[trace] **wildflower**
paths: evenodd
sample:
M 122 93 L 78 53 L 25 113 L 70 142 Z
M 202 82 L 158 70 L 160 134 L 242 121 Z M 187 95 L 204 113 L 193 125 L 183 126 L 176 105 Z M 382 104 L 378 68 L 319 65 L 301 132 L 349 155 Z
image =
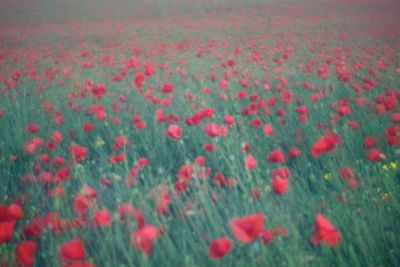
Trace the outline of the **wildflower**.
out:
M 71 261 L 82 260 L 85 256 L 85 250 L 84 246 L 79 238 L 75 238 L 71 240 L 63 243 L 59 248 L 59 254 L 60 258 L 64 261 Z
M 237 240 L 243 243 L 249 243 L 258 237 L 261 232 L 263 228 L 264 219 L 264 215 L 260 213 L 256 213 L 240 217 L 238 217 L 231 219 L 230 224 L 231 230 L 233 234 Z
M 210 243 L 209 248 L 209 255 L 212 259 L 216 260 L 221 258 L 228 254 L 230 252 L 232 245 L 232 241 L 229 239 L 225 237 L 220 238 L 216 239 L 215 239 Z
M 315 215 L 314 224 L 314 231 L 315 231 L 314 235 L 310 237 L 310 240 L 312 244 L 317 245 L 321 243 L 322 241 L 324 242 L 329 246 L 333 246 L 337 244 L 340 240 L 341 236 L 340 232 L 337 231 L 330 221 L 320 214 Z
M 17 259 L 21 266 L 27 267 L 33 265 L 35 257 L 35 253 L 38 246 L 36 242 L 32 241 L 22 241 L 17 245 L 16 249 L 16 253 Z
M 135 250 L 143 250 L 147 256 L 150 256 L 154 242 L 158 238 L 159 234 L 157 229 L 155 226 L 151 225 L 144 225 L 144 226 L 134 232 L 131 236 L 131 241 L 132 245 Z
M 179 140 L 181 135 L 181 129 L 179 125 L 172 124 L 171 126 L 170 124 L 165 132 L 166 135 L 173 140 Z

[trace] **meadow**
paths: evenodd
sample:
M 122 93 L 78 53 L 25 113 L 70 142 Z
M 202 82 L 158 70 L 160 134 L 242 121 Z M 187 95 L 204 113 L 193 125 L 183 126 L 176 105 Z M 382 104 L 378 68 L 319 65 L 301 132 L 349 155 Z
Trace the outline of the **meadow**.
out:
M 303 0 L 256 0 L 252 1 L 204 0 L 139 1 L 71 0 L 2 0 L 0 7 L 0 266 L 60 266 L 64 267 L 127 266 L 400 266 L 400 17 L 400 2 L 393 0 Z

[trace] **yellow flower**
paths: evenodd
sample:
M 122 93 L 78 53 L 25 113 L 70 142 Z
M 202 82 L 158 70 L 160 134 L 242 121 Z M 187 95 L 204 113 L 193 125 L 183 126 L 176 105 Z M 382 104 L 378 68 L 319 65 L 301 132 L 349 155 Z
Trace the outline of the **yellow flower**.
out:
M 395 162 L 391 162 L 393 163 L 390 163 L 391 168 L 393 169 L 397 169 L 398 167 L 396 163 Z
M 100 138 L 98 138 L 95 142 L 95 146 L 98 147 L 99 147 L 105 144 L 104 140 L 103 140 Z
M 381 199 L 384 201 L 388 200 L 389 198 L 390 200 L 390 195 L 387 193 L 382 193 L 381 195 Z
M 388 166 L 385 164 L 382 166 L 383 170 L 387 172 L 388 170 Z
M 324 175 L 324 179 L 327 180 L 331 180 L 332 178 L 332 173 L 327 173 Z
M 112 178 L 117 181 L 121 181 L 122 179 L 122 177 L 118 175 L 114 174 L 113 173 Z

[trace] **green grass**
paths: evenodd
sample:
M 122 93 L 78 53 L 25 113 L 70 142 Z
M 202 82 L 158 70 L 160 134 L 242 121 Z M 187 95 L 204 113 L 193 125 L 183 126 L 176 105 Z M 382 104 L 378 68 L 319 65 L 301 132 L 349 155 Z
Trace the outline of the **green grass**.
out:
M 127 26 L 115 35 L 109 34 L 103 13 L 109 6 L 106 2 L 98 3 L 99 14 L 90 9 L 92 3 L 61 2 L 43 5 L 30 15 L 33 22 L 42 13 L 49 13 L 40 20 L 48 23 L 37 36 L 23 35 L 21 46 L 11 48 L 12 39 L 8 39 L 3 48 L 7 52 L 0 73 L 7 80 L 15 69 L 25 70 L 29 59 L 38 59 L 33 65 L 38 74 L 36 81 L 22 75 L 15 89 L 8 90 L 4 82 L 0 87 L 0 107 L 5 113 L 0 119 L 0 203 L 7 206 L 21 196 L 30 196 L 22 205 L 24 216 L 17 222 L 11 241 L 0 245 L 0 261 L 14 266 L 16 245 L 23 240 L 34 240 L 38 245 L 33 266 L 61 266 L 58 249 L 60 244 L 78 236 L 85 245 L 87 260 L 101 266 L 400 266 L 399 234 L 400 226 L 400 149 L 385 142 L 384 129 L 392 124 L 390 114 L 399 113 L 399 106 L 380 114 L 369 108 L 369 104 L 376 108 L 375 99 L 392 89 L 398 92 L 399 78 L 398 38 L 384 32 L 383 28 L 394 23 L 393 16 L 367 21 L 368 13 L 354 4 L 345 11 L 358 19 L 344 21 L 337 14 L 346 4 L 339 4 L 329 13 L 321 2 L 314 7 L 312 0 L 300 6 L 262 1 L 248 6 L 236 1 L 229 9 L 225 0 L 208 6 L 183 4 L 177 1 L 169 6 L 162 2 L 143 5 L 143 12 L 136 11 L 134 3 L 119 3 L 110 13 L 110 19 L 114 19 L 119 9 L 124 16 L 131 9 L 140 17 L 126 20 Z M 47 226 L 39 238 L 25 237 L 22 230 L 35 217 L 58 211 L 61 219 L 72 219 L 78 217 L 73 208 L 74 198 L 86 184 L 97 191 L 97 202 L 88 210 L 86 226 L 55 233 Z M 120 71 L 121 61 L 133 55 L 132 48 L 135 44 L 141 48 L 142 54 L 136 56 L 142 64 L 150 61 L 155 67 L 166 61 L 170 69 L 163 71 L 158 68 L 154 76 L 147 78 L 143 87 L 154 86 L 153 94 L 160 99 L 166 97 L 158 91 L 164 81 L 175 85 L 171 106 L 164 107 L 152 103 L 130 83 L 138 70 L 127 70 L 127 76 L 119 83 L 112 82 L 112 77 Z M 244 245 L 235 239 L 229 226 L 230 219 L 257 212 L 265 214 L 265 228 L 271 229 L 282 226 L 288 230 L 288 237 L 279 236 L 267 247 L 259 240 Z M 119 221 L 117 207 L 123 203 L 130 203 L 143 213 L 146 223 L 167 229 L 155 242 L 150 257 L 132 248 L 130 236 L 138 228 L 135 220 Z M 59 168 L 53 164 L 38 162 L 42 153 L 63 158 L 70 172 L 69 179 L 62 184 L 44 185 L 38 182 L 23 183 L 24 175 L 37 175 L 46 171 L 54 175 Z M 312 245 L 308 239 L 314 232 L 314 217 L 318 212 L 327 217 L 341 234 L 340 243 L 333 247 Z M 209 179 L 191 178 L 186 191 L 178 194 L 175 189 L 176 176 L 181 166 L 188 163 L 203 155 L 211 172 Z M 332 151 L 317 158 L 310 154 L 310 146 L 329 129 L 341 137 L 340 143 Z M 181 140 L 173 141 L 163 134 L 169 123 L 162 124 L 155 121 L 155 111 L 162 107 L 164 114 L 173 113 L 180 116 Z M 57 16 L 61 5 L 68 10 L 72 6 L 79 6 L 80 10 L 72 15 L 80 20 L 82 31 L 77 35 L 67 26 L 64 34 L 49 26 L 56 19 L 72 22 L 73 18 Z M 34 155 L 24 152 L 24 145 L 35 136 L 49 141 L 54 130 L 61 132 L 64 138 L 55 150 L 48 151 L 42 146 Z M 273 169 L 287 166 L 290 172 L 288 192 L 280 196 L 272 191 L 270 174 Z M 228 135 L 209 139 L 203 132 L 204 124 L 214 122 L 221 126 L 225 114 L 234 115 L 235 122 Z M 209 241 L 224 236 L 233 240 L 232 251 L 220 260 L 212 260 L 208 254 Z M 354 64 L 364 60 L 365 66 L 345 83 L 338 80 L 335 73 L 335 64 L 342 59 L 348 69 Z M 171 201 L 166 215 L 157 214 L 151 191 L 158 193 L 160 184 L 167 187 Z M 363 143 L 365 136 L 374 136 L 377 141 L 376 147 L 387 157 L 378 162 L 368 161 Z M 88 80 L 106 84 L 107 92 L 102 99 L 96 101 L 88 90 L 85 97 L 77 97 Z M 107 208 L 112 216 L 112 226 L 98 229 L 90 221 L 93 210 Z M 352 82 L 362 85 L 363 77 L 370 77 L 368 67 L 378 72 L 377 84 L 372 90 L 355 93 L 350 86 Z M 214 115 L 195 126 L 185 126 L 184 119 L 204 107 L 214 108 Z M 351 167 L 361 185 L 355 189 L 348 189 L 338 170 L 345 165 Z M 125 185 L 130 170 L 141 156 L 149 159 L 149 165 L 141 170 L 134 185 Z M 344 97 L 348 100 L 351 114 L 333 121 L 330 117 L 337 112 L 330 106 Z M 78 164 L 72 163 L 69 148 L 73 143 L 88 148 L 87 158 Z M 245 72 L 251 73 L 252 84 L 247 89 L 247 99 L 234 99 L 235 93 L 243 89 L 237 80 Z M 192 31 L 166 22 L 165 17 L 173 16 L 177 5 L 184 23 L 200 26 Z M 278 99 L 275 107 L 258 105 L 258 113 L 245 116 L 241 111 L 262 99 L 266 102 L 272 96 Z M 265 161 L 267 153 L 279 147 L 286 155 L 286 163 L 272 164 Z M 276 90 L 282 76 L 288 80 L 287 90 L 293 95 L 289 104 L 281 104 L 281 93 Z M 64 124 L 54 124 L 52 112 L 44 112 L 41 105 L 47 100 L 63 114 Z M 316 72 L 327 56 L 338 57 L 328 68 L 330 75 L 327 79 L 320 79 Z M 237 182 L 233 187 L 216 186 L 212 181 L 216 172 L 222 172 L 226 178 L 235 178 Z M 101 121 L 84 111 L 93 104 L 103 105 L 108 117 Z M 302 85 L 307 80 L 314 88 L 323 87 L 326 94 L 318 102 L 311 102 L 309 96 L 318 91 L 305 89 Z M 121 134 L 126 135 L 132 143 L 118 152 L 112 150 L 114 139 Z M 309 118 L 302 124 L 297 119 L 297 99 L 309 109 Z M 239 72 L 230 79 L 228 90 L 218 90 L 218 83 L 230 69 Z M 250 171 L 245 170 L 244 160 L 247 153 L 257 158 L 258 166 Z M 273 61 L 287 47 L 295 48 L 288 58 L 278 65 Z M 110 165 L 109 156 L 122 152 L 126 155 L 126 162 Z M 133 129 L 132 114 L 138 114 L 147 127 L 141 130 Z M 58 185 L 65 189 L 66 197 L 51 198 L 48 193 Z M 112 105 L 122 93 L 127 99 L 120 111 L 112 111 Z M 286 149 L 296 146 L 303 152 L 299 158 L 288 158 Z M 376 62 L 382 58 L 391 62 L 387 70 L 377 71 Z M 28 133 L 25 128 L 28 123 L 37 123 L 41 128 L 37 134 Z M 264 136 L 262 126 L 270 122 L 274 131 L 273 136 Z M 45 68 L 59 72 L 53 81 L 46 81 Z M 115 66 L 106 66 L 101 62 L 104 55 L 113 56 Z M 234 68 L 222 68 L 220 63 L 232 58 L 237 62 Z M 314 71 L 310 75 L 303 71 L 310 59 L 315 61 Z M 261 51 L 262 61 L 250 61 L 248 57 L 257 50 Z M 318 14 L 323 24 L 308 23 L 310 14 Z M 252 128 L 249 123 L 254 117 L 263 121 L 260 129 Z M 378 28 L 378 38 L 372 41 L 367 26 Z M 82 132 L 81 126 L 90 121 L 96 128 L 90 132 Z M 213 154 L 203 150 L 203 144 L 214 143 L 216 150 Z M 336 38 L 348 24 L 349 39 Z M 347 125 L 347 120 L 358 120 L 360 129 L 353 129 Z M 255 200 L 250 196 L 253 189 L 261 191 L 261 199 Z M 204 57 L 195 57 L 198 48 L 206 48 Z M 82 62 L 94 63 L 94 68 L 81 69 Z M 70 76 L 64 79 L 63 68 L 73 68 Z M 252 145 L 248 153 L 240 152 L 244 143 Z M 285 117 L 275 116 L 277 108 L 284 108 Z M 265 75 L 272 89 L 263 91 Z M 218 76 L 217 82 L 212 82 L 207 75 L 211 72 Z M 359 107 L 356 97 L 363 97 L 367 104 Z M 201 89 L 211 87 L 211 95 L 202 95 Z M 83 50 L 91 51 L 87 59 L 79 57 Z M 109 187 L 102 185 L 103 177 L 113 182 Z M 301 140 L 296 142 L 294 133 L 302 130 Z M 118 115 L 122 123 L 116 126 L 112 119 Z M 268 8 L 274 12 L 263 18 L 263 11 Z M 198 73 L 202 78 L 196 82 L 190 77 Z M 3 21 L 12 22 L 12 16 L 2 16 Z M 281 74 L 274 74 L 274 68 L 282 66 Z M 233 55 L 237 46 L 243 51 L 240 55 Z M 251 23 L 243 14 L 255 15 Z M 252 102 L 249 97 L 254 92 L 259 97 Z M 229 101 L 222 101 L 219 94 L 226 94 Z M 337 201 L 340 193 L 344 194 L 345 202 Z M 186 71 L 187 77 L 181 76 L 178 69 Z M 323 130 L 316 127 L 318 121 L 324 125 Z M 365 60 L 362 56 L 369 52 L 372 56 Z M 389 2 L 384 10 L 395 8 Z M 213 38 L 216 46 L 207 48 Z M 239 14 L 237 23 L 230 17 Z M 79 111 L 72 111 L 72 105 L 79 107 Z M 29 5 L 13 9 L 30 9 Z M 140 22 L 140 28 L 129 22 Z M 192 93 L 192 100 L 188 100 L 187 93 Z M 280 52 L 273 52 L 276 47 L 282 48 Z M 271 30 L 262 28 L 268 23 Z M 268 107 L 271 115 L 265 114 Z

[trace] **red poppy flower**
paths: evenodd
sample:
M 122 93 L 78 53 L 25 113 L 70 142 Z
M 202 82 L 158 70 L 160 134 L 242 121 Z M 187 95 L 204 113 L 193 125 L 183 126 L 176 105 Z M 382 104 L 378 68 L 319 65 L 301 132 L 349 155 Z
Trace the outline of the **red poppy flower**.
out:
M 390 115 L 391 121 L 395 123 L 400 123 L 400 113 L 394 113 Z
M 227 89 L 229 85 L 227 81 L 225 80 L 220 80 L 219 84 L 219 88 L 222 89 Z
M 33 133 L 37 133 L 39 130 L 39 126 L 37 124 L 31 123 L 27 125 L 26 128 L 28 132 Z
M 55 176 L 56 180 L 58 183 L 62 183 L 68 179 L 69 177 L 69 171 L 68 167 L 64 167 L 62 168 L 61 168 L 57 171 Z
M 11 203 L 7 209 L 7 214 L 9 218 L 10 219 L 14 220 L 18 220 L 22 218 L 24 214 L 22 209 L 20 205 L 13 203 L 12 204 Z
M 288 183 L 289 184 L 287 179 L 279 177 L 274 177 L 272 180 L 272 188 L 275 194 L 281 195 L 285 193 L 288 187 Z
M 7 221 L 5 222 L 0 222 L 0 244 L 3 243 L 8 243 L 11 239 L 14 230 L 15 222 L 16 221 Z
M 354 174 L 351 168 L 347 166 L 342 166 L 342 167 L 339 171 L 339 176 L 344 179 L 348 179 L 354 176 Z
M 269 135 L 273 134 L 273 129 L 271 125 L 270 124 L 266 124 L 265 126 L 264 124 L 263 131 L 265 135 Z
M 217 172 L 214 177 L 213 182 L 215 184 L 217 184 L 221 186 L 232 186 L 236 183 L 235 179 L 229 179 L 225 177 L 224 176 L 221 172 Z
M 221 238 L 215 239 L 210 243 L 209 248 L 209 256 L 213 259 L 218 259 L 223 257 L 229 253 L 231 249 L 232 245 L 232 241 L 230 239 L 223 237 Z
M 347 187 L 350 189 L 355 189 L 360 185 L 360 181 L 356 178 L 352 178 L 354 177 L 350 178 L 349 178 L 346 183 Z
M 165 83 L 164 83 L 161 90 L 162 93 L 165 94 L 171 93 L 174 89 L 174 85 L 173 84 Z
M 71 261 L 82 260 L 85 256 L 85 250 L 84 246 L 79 238 L 75 238 L 71 240 L 63 243 L 59 248 L 59 257 L 64 261 Z
M 165 132 L 165 133 L 168 137 L 176 141 L 176 140 L 180 139 L 181 133 L 181 127 L 178 125 L 172 124 L 171 126 L 170 124 Z
M 109 161 L 111 164 L 115 164 L 120 163 L 124 161 L 125 161 L 125 155 L 124 153 L 120 153 L 116 155 L 110 155 L 109 157 Z
M 255 128 L 259 128 L 261 127 L 261 123 L 262 123 L 261 119 L 257 118 L 253 119 L 250 121 L 250 123 L 251 127 Z
M 101 99 L 105 93 L 106 93 L 107 89 L 106 85 L 102 84 L 97 84 L 99 85 L 92 85 L 91 92 L 94 98 L 97 99 Z
M 224 123 L 229 126 L 233 126 L 234 124 L 234 117 L 230 115 L 224 115 L 223 120 L 224 118 Z
M 36 249 L 37 249 L 37 243 L 32 241 L 22 241 L 17 245 L 16 250 L 16 256 L 18 261 L 21 266 L 32 266 L 34 262 Z
M 248 170 L 254 169 L 257 165 L 257 162 L 255 158 L 251 155 L 247 155 L 245 159 L 245 169 Z
M 62 134 L 58 131 L 54 131 L 52 134 L 52 139 L 55 143 L 59 143 L 61 142 L 63 138 Z
M 96 226 L 103 227 L 108 227 L 111 225 L 112 221 L 111 215 L 110 215 L 108 210 L 106 209 L 101 209 L 103 210 L 98 210 L 94 211 L 94 222 Z
M 90 205 L 88 199 L 84 196 L 80 194 L 77 194 L 74 199 L 73 208 L 75 213 L 82 217 L 83 216 L 86 214 Z
M 136 165 L 140 168 L 143 168 L 148 166 L 149 162 L 149 161 L 146 157 L 142 157 L 140 158 L 136 161 Z
M 270 152 L 267 157 L 267 161 L 273 163 L 284 163 L 285 161 L 285 156 L 282 151 L 278 150 L 274 150 Z
M 208 136 L 214 138 L 212 137 L 217 137 L 220 133 L 220 129 L 216 123 L 212 122 L 212 123 L 205 124 L 203 128 L 204 133 Z
M 337 244 L 340 240 L 341 236 L 340 232 L 337 231 L 330 221 L 320 214 L 315 215 L 314 224 L 314 231 L 315 231 L 314 235 L 310 237 L 310 241 L 315 245 L 319 245 L 322 241 L 324 242 L 329 246 L 333 246 Z
M 123 135 L 119 135 L 119 136 L 115 138 L 114 143 L 112 148 L 116 151 L 120 150 L 125 147 L 129 145 L 130 143 L 130 142 L 127 136 Z M 139 120 L 140 122 L 140 117 Z
M 273 241 L 275 237 L 275 233 L 272 231 L 268 229 L 264 229 L 261 234 L 263 243 L 265 244 L 263 245 L 267 245 Z
M 385 154 L 384 156 L 377 148 L 372 148 L 367 151 L 367 157 L 369 161 L 378 161 L 385 158 Z
M 204 150 L 209 152 L 213 152 L 215 151 L 215 147 L 214 144 L 210 143 L 211 144 L 205 144 L 203 147 Z
M 139 88 L 143 85 L 145 78 L 144 74 L 140 72 L 138 72 L 135 77 L 133 83 L 137 88 Z
M 23 228 L 23 232 L 24 236 L 29 237 L 40 237 L 41 233 L 45 226 L 44 220 L 40 217 L 35 217 L 34 219 Z M 1 230 L 1 226 L 0 228 Z
M 324 136 L 319 138 L 312 146 L 310 152 L 312 156 L 317 157 L 318 157 L 323 154 L 326 153 L 330 152 L 340 141 L 340 137 L 337 135 L 333 135 L 329 133 L 328 133 Z
M 69 147 L 72 157 L 72 159 L 76 162 L 78 162 L 84 160 L 86 157 L 88 148 L 82 147 L 78 145 L 73 145 Z
M 363 144 L 365 148 L 370 148 L 374 146 L 375 146 L 376 142 L 374 138 L 370 136 L 366 136 L 363 141 Z
M 290 173 L 288 167 L 284 167 L 282 168 L 278 168 L 274 169 L 271 173 L 271 177 L 272 179 L 280 177 L 281 178 L 287 179 L 290 175 Z
M 254 213 L 256 214 L 245 215 L 247 216 L 233 218 L 230 222 L 231 231 L 237 240 L 243 243 L 249 243 L 258 237 L 261 232 L 263 228 L 264 219 L 264 215 L 260 213 Z
M 187 182 L 187 180 L 183 180 L 175 182 L 175 188 L 176 192 L 180 193 L 186 190 L 188 185 Z
M 134 215 L 136 210 L 134 206 L 133 205 L 128 203 L 126 203 L 119 205 L 117 209 L 119 216 L 119 220 L 123 220 L 126 216 L 129 219 L 131 219 L 135 217 Z
M 168 211 L 168 207 L 170 203 L 170 197 L 167 191 L 162 191 L 156 203 L 155 208 L 158 214 L 162 215 L 166 215 Z
M 159 234 L 158 233 L 157 227 L 156 227 L 152 225 L 144 225 L 144 226 L 134 232 L 131 236 L 131 241 L 132 245 L 135 250 L 143 250 L 148 257 L 151 253 L 152 247 Z
M 385 130 L 385 139 L 387 144 L 391 146 L 396 146 L 400 144 L 400 140 L 399 136 L 400 130 L 400 126 L 394 125 L 389 125 Z
M 293 147 L 288 150 L 288 155 L 293 158 L 297 157 L 301 155 L 301 153 L 300 149 L 296 148 L 297 147 Z
M 139 121 L 134 123 L 134 127 L 136 130 L 140 130 L 146 128 L 146 122 L 144 121 Z
M 146 63 L 144 64 L 145 74 L 147 76 L 153 76 L 151 75 L 155 74 L 155 70 L 153 66 L 150 64 Z
M 57 187 L 53 188 L 49 193 L 49 196 L 53 197 L 51 198 L 59 197 L 64 198 L 66 194 L 63 188 L 61 187 Z
M 96 267 L 96 265 L 91 262 L 87 261 L 83 262 L 77 262 L 64 265 L 61 266 L 63 267 Z

